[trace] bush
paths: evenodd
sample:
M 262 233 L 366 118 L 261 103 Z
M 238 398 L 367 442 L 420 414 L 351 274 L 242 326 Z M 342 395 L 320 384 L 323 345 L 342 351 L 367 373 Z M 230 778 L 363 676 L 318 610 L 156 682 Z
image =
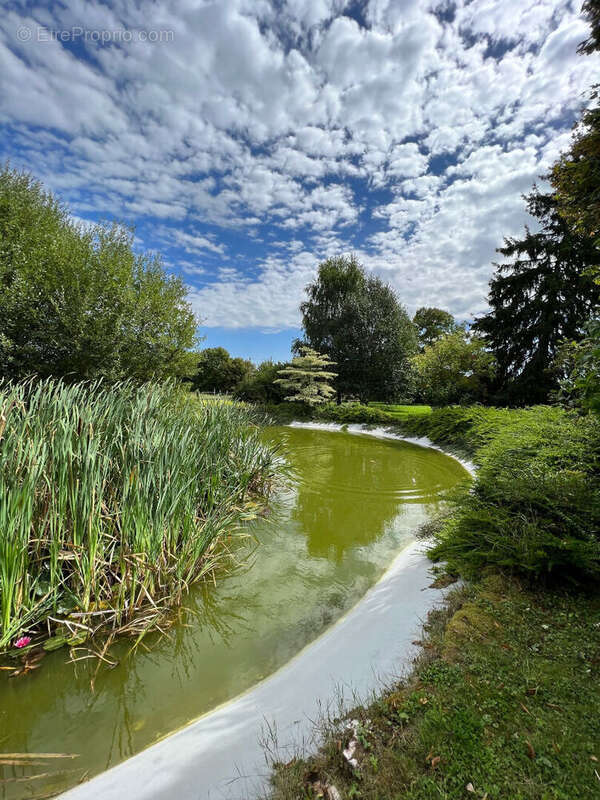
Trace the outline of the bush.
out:
M 411 427 L 437 441 L 466 445 L 474 454 L 479 467 L 473 486 L 458 493 L 453 500 L 453 514 L 438 535 L 438 541 L 431 554 L 434 559 L 446 561 L 450 569 L 469 575 L 491 565 L 536 578 L 544 576 L 576 582 L 597 578 L 600 574 L 600 483 L 598 469 L 600 450 L 600 425 L 595 419 L 575 416 L 559 408 L 538 407 L 522 411 L 491 409 L 442 409 L 429 417 L 413 421 Z
M 285 367 L 285 363 L 268 360 L 263 362 L 250 374 L 243 379 L 234 390 L 234 396 L 253 403 L 266 404 L 283 403 L 286 393 L 280 384 L 276 383 L 279 371 Z
M 426 436 L 436 443 L 450 445 L 463 450 L 477 459 L 477 451 L 491 440 L 504 427 L 526 417 L 530 412 L 521 410 L 493 408 L 478 406 L 449 406 L 431 410 L 430 414 L 417 414 L 406 417 L 402 424 L 403 430 L 419 436 Z
M 375 424 L 393 424 L 398 420 L 391 414 L 380 409 L 358 404 L 348 404 L 336 405 L 331 403 L 322 405 L 314 410 L 313 415 L 315 419 L 326 420 L 344 424 L 356 423 Z

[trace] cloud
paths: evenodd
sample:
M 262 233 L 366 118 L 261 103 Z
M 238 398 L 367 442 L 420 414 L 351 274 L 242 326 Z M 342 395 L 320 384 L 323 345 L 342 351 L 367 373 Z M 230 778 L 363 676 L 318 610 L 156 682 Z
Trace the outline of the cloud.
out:
M 569 130 L 587 87 L 597 78 L 598 58 L 577 56 L 575 47 L 587 32 L 573 0 L 370 0 L 359 7 L 342 0 L 227 0 L 156 0 L 150 6 L 125 0 L 54 2 L 40 6 L 26 0 L 9 4 L 0 20 L 0 122 L 3 126 L 3 155 L 32 170 L 86 219 L 111 216 L 136 224 L 140 246 L 164 250 L 167 265 L 189 281 L 195 307 L 209 326 L 279 328 L 298 325 L 298 304 L 322 257 L 354 251 L 366 266 L 388 279 L 410 308 L 433 302 L 466 317 L 483 310 L 494 251 L 504 236 L 518 233 L 525 220 L 521 196 L 568 143 Z M 112 31 L 113 38 L 104 44 L 72 31 Z M 68 33 L 66 40 L 48 36 L 48 31 Z

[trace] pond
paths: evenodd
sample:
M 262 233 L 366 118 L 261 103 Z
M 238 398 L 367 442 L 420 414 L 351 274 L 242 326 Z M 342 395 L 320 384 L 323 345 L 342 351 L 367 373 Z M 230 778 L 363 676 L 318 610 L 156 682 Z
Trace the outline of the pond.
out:
M 251 523 L 246 546 L 250 565 L 212 586 L 194 590 L 186 600 L 180 623 L 165 635 L 130 654 L 131 641 L 121 643 L 111 649 L 110 658 L 118 663 L 112 668 L 91 659 L 68 664 L 66 650 L 48 655 L 38 671 L 12 680 L 0 672 L 0 749 L 5 753 L 52 753 L 77 754 L 77 759 L 43 759 L 26 767 L 9 764 L 1 766 L 0 798 L 41 797 L 67 788 L 110 767 L 240 694 L 278 669 L 352 608 L 379 578 L 401 550 L 413 540 L 416 529 L 436 509 L 441 493 L 469 476 L 457 461 L 435 450 L 392 439 L 299 427 L 274 427 L 264 434 L 280 443 L 293 474 L 290 486 L 278 493 L 268 516 Z

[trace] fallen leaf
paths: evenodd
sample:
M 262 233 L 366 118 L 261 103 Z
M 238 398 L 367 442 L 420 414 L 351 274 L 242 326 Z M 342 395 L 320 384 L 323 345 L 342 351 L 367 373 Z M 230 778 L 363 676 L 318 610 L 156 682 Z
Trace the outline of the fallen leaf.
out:
M 533 760 L 536 758 L 536 754 L 535 750 L 532 745 L 527 739 L 526 742 L 529 757 Z
M 473 785 L 470 781 L 466 786 L 466 790 L 471 793 L 475 793 L 475 790 Z
M 434 768 L 440 763 L 441 759 L 441 757 L 439 756 L 435 756 L 431 761 L 431 767 Z

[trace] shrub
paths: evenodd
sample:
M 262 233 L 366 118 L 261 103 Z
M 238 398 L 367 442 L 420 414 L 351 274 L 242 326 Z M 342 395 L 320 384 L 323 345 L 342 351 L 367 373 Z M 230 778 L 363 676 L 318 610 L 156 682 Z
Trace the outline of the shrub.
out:
M 375 424 L 391 424 L 397 421 L 393 415 L 380 409 L 358 404 L 347 404 L 337 405 L 330 403 L 315 409 L 313 415 L 316 419 L 327 420 L 344 424 L 356 423 Z
M 600 576 L 600 483 L 598 469 L 600 450 L 600 425 L 594 418 L 578 417 L 558 408 L 538 407 L 522 411 L 490 409 L 444 409 L 414 424 L 437 441 L 458 441 L 475 450 L 479 469 L 471 489 L 462 491 L 454 498 L 452 515 L 439 534 L 431 557 L 446 561 L 451 569 L 470 575 L 490 565 L 537 578 L 544 576 L 577 582 Z

